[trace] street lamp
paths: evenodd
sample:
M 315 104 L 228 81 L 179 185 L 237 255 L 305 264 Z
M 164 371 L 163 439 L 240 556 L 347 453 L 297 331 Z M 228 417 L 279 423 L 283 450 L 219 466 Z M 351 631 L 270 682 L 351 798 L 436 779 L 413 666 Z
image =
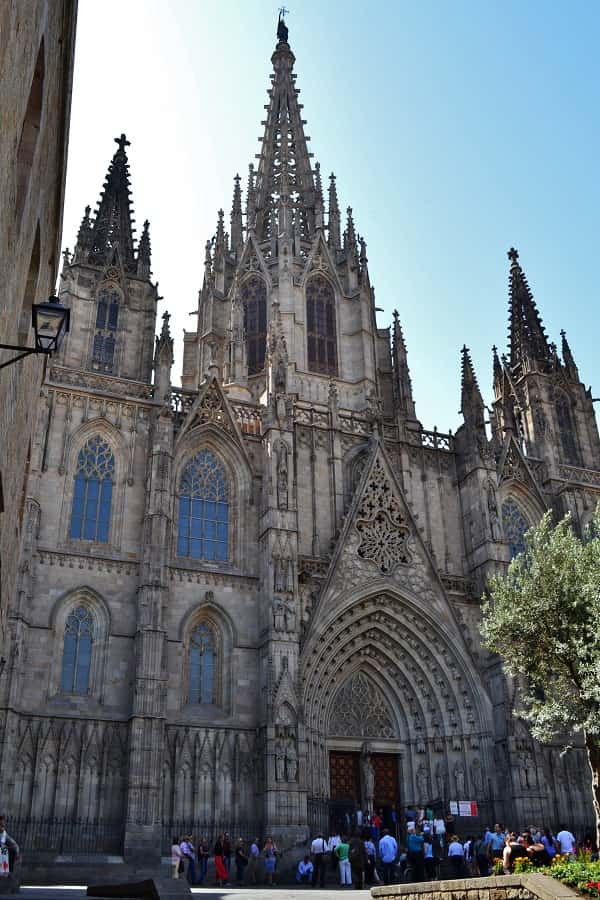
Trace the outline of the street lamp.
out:
M 59 349 L 65 334 L 69 331 L 70 317 L 70 310 L 62 306 L 57 296 L 50 296 L 48 300 L 32 306 L 32 324 L 34 331 L 35 346 L 32 348 L 0 343 L 0 349 L 7 349 L 21 351 L 18 355 L 7 361 L 0 364 L 1 369 L 31 354 L 44 354 L 48 356 Z

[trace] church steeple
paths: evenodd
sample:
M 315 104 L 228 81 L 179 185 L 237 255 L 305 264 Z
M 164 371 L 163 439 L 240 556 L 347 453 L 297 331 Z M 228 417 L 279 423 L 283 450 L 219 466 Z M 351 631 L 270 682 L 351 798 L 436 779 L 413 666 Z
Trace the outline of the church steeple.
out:
M 280 15 L 278 26 L 278 42 L 271 59 L 273 65 L 272 86 L 268 92 L 270 100 L 268 106 L 256 179 L 256 233 L 259 240 L 266 240 L 271 237 L 270 230 L 273 223 L 277 221 L 280 232 L 291 233 L 292 217 L 298 219 L 303 237 L 312 237 L 315 229 L 315 212 L 316 196 L 314 180 L 301 112 L 293 69 L 295 58 L 287 41 L 288 29 Z M 270 214 L 273 209 L 277 210 L 277 220 Z
M 234 251 L 239 252 L 243 244 L 243 231 L 242 208 L 242 204 L 240 184 L 241 179 L 237 173 L 234 179 L 234 189 L 231 216 L 231 246 Z
M 109 166 L 106 178 L 91 228 L 91 243 L 89 261 L 98 265 L 105 265 L 113 248 L 118 247 L 124 269 L 135 272 L 136 266 L 133 233 L 134 233 L 132 216 L 129 166 L 125 148 L 131 144 L 122 133 L 119 138 L 115 138 L 118 147 Z
M 561 349 L 561 353 L 564 366 L 569 377 L 574 381 L 579 382 L 579 372 L 569 345 L 567 339 L 566 332 L 563 330 L 560 331 L 562 344 Z
M 513 370 L 519 366 L 532 367 L 536 362 L 544 367 L 551 364 L 551 352 L 542 322 L 525 275 L 518 261 L 519 255 L 516 249 L 512 248 L 507 252 L 510 261 L 509 288 L 509 323 L 510 365 Z

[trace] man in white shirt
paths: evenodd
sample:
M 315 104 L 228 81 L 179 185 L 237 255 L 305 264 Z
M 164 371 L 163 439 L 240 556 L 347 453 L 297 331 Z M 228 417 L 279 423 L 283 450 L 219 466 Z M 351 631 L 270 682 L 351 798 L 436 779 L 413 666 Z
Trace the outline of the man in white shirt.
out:
M 563 829 L 557 834 L 556 838 L 560 846 L 560 853 L 575 856 L 576 844 L 575 838 L 571 832 L 566 829 Z
M 314 866 L 312 883 L 315 887 L 318 881 L 321 888 L 325 887 L 326 859 L 327 861 L 328 843 L 321 832 L 312 842 L 311 847 L 311 852 Z

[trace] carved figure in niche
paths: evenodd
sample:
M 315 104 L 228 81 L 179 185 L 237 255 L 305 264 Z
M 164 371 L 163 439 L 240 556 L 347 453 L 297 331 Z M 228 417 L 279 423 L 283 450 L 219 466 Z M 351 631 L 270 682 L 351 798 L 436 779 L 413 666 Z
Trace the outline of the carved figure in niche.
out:
M 273 626 L 275 631 L 282 632 L 286 629 L 285 617 L 286 613 L 286 606 L 283 600 L 276 596 L 273 600 Z
M 286 569 L 285 565 L 286 561 L 282 559 L 279 555 L 274 555 L 273 559 L 274 577 L 274 591 L 286 591 Z
M 421 802 L 429 799 L 429 774 L 425 765 L 421 763 L 418 768 L 416 774 L 416 781 L 419 801 Z
M 276 779 L 278 781 L 285 781 L 286 752 L 283 740 L 280 738 L 276 741 L 275 748 L 275 757 Z
M 473 786 L 476 793 L 479 797 L 483 792 L 483 777 L 481 765 L 478 759 L 475 759 L 472 764 L 471 769 L 471 777 Z
M 489 482 L 488 486 L 487 497 L 488 510 L 490 523 L 491 534 L 493 541 L 500 540 L 502 536 L 495 490 L 493 484 Z
M 295 736 L 289 736 L 286 752 L 286 772 L 288 781 L 297 781 L 298 761 L 298 756 L 296 748 Z
M 436 785 L 438 797 L 441 799 L 446 799 L 447 795 L 447 769 L 445 763 L 439 762 L 436 767 L 435 774 Z
M 361 770 L 363 793 L 363 805 L 367 812 L 371 813 L 373 809 L 375 782 L 375 773 L 371 761 L 371 749 L 369 744 L 365 743 L 362 749 L 361 766 Z
M 277 502 L 280 509 L 288 509 L 288 453 L 286 445 L 281 441 L 277 447 L 276 453 L 277 457 Z
M 287 385 L 287 366 L 283 359 L 280 359 L 276 367 L 274 380 L 275 386 L 275 390 L 277 394 L 286 393 Z
M 457 794 L 457 799 L 465 799 L 465 772 L 461 763 L 456 763 L 454 770 L 454 776 Z
M 294 606 L 293 601 L 289 601 L 285 603 L 285 611 L 284 615 L 285 621 L 285 630 L 288 632 L 294 632 L 296 627 L 296 612 Z

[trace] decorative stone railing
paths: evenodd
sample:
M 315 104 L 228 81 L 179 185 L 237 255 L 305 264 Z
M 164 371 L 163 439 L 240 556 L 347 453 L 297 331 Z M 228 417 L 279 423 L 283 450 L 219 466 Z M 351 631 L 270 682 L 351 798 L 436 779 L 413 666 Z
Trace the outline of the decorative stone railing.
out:
M 574 900 L 580 895 L 557 880 L 541 874 L 519 875 L 478 878 L 455 879 L 436 882 L 398 884 L 373 888 L 370 895 L 377 900 L 439 900 L 490 900 Z
M 559 465 L 559 476 L 570 482 L 576 482 L 600 487 L 600 471 L 585 468 L 566 465 Z

